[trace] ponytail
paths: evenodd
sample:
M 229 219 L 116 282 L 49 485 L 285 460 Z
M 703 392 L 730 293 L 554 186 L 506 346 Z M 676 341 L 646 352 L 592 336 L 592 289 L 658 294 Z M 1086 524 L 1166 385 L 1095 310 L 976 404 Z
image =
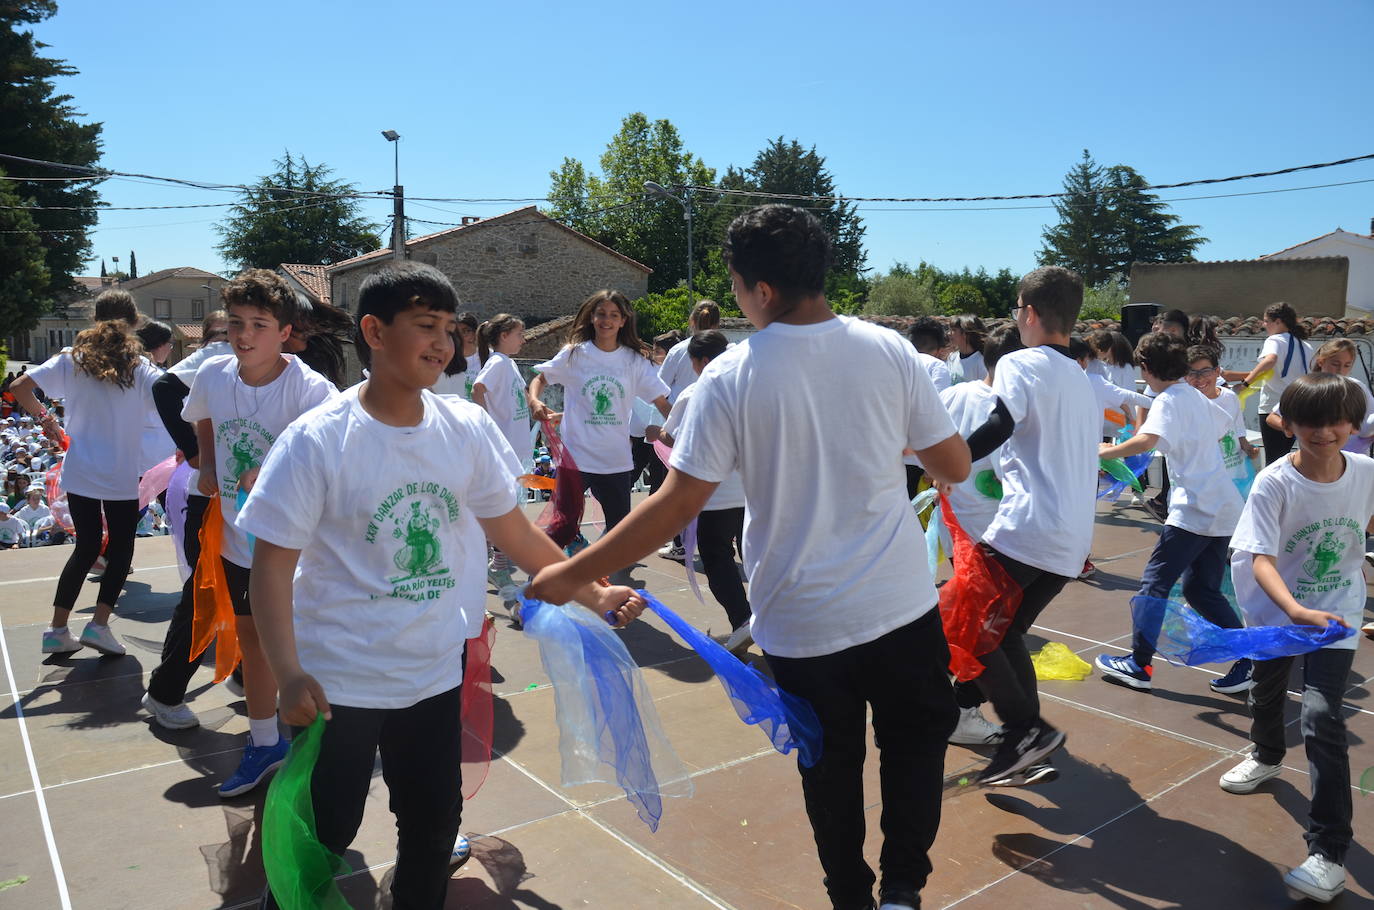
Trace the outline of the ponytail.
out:
M 477 327 L 476 334 L 478 349 L 479 363 L 484 366 L 489 358 L 491 353 L 496 350 L 500 337 L 507 332 L 523 326 L 523 321 L 516 316 L 506 313 L 499 313 Z

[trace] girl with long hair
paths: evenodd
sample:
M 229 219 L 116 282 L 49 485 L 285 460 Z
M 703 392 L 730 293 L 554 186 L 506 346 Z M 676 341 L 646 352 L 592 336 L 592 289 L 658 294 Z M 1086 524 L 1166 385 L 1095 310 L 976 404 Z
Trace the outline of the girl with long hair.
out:
M 568 343 L 553 359 L 538 365 L 528 393 L 531 413 L 536 420 L 559 418 L 539 397 L 548 383 L 563 385 L 565 409 L 560 423 L 563 442 L 582 475 L 584 484 L 603 506 L 607 533 L 629 512 L 633 465 L 629 435 L 630 413 L 636 396 L 652 403 L 665 418 L 669 412 L 668 387 L 659 377 L 647 346 L 637 335 L 634 311 L 624 293 L 603 289 L 590 295 L 580 307 L 570 329 Z
M 61 352 L 16 380 L 12 387 L 21 406 L 40 421 L 49 439 L 62 439 L 63 428 L 52 413 L 44 409 L 34 396 L 34 386 L 41 386 L 49 397 L 64 399 L 71 443 L 63 464 L 62 479 L 77 541 L 56 585 L 51 626 L 43 632 L 42 653 L 70 653 L 87 646 L 109 656 L 124 655 L 125 649 L 109 628 L 109 620 L 131 565 L 138 517 L 138 483 L 140 474 L 141 432 L 145 417 L 153 407 L 152 386 L 160 374 L 147 359 L 125 310 L 133 301 L 102 301 L 104 294 L 95 302 L 98 316 L 122 311 L 79 333 L 71 350 Z M 85 579 L 102 548 L 102 513 L 107 531 L 106 562 L 93 617 L 77 640 L 68 629 L 68 620 Z
M 1230 371 L 1225 377 L 1229 382 L 1238 380 L 1241 388 L 1247 388 L 1268 370 L 1272 372 L 1260 388 L 1258 411 L 1260 430 L 1264 444 L 1266 465 L 1271 464 L 1291 451 L 1295 440 L 1268 423 L 1267 418 L 1277 405 L 1284 390 L 1297 378 L 1309 372 L 1313 359 L 1313 347 L 1306 341 L 1307 333 L 1299 323 L 1295 309 L 1286 302 L 1270 304 L 1264 311 L 1262 324 L 1267 336 L 1255 365 L 1249 372 Z

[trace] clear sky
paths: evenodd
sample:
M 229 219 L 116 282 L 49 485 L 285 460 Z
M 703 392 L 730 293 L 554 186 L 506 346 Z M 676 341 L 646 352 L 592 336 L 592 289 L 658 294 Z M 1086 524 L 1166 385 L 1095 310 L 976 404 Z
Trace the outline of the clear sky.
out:
M 856 196 L 959 196 L 1053 192 L 1086 147 L 1101 164 L 1129 164 L 1154 183 L 1241 174 L 1374 153 L 1374 4 L 1371 0 L 1154 2 L 821 3 L 809 0 L 675 4 L 582 2 L 458 3 L 419 0 L 403 3 L 238 0 L 233 3 L 64 1 L 55 17 L 36 27 L 37 36 L 82 72 L 60 83 L 89 118 L 103 121 L 105 168 L 229 183 L 253 182 L 288 148 L 367 190 L 391 186 L 393 150 L 378 131 L 399 130 L 401 179 L 411 197 L 540 197 L 564 155 L 593 166 L 625 115 L 636 110 L 675 123 L 689 150 L 717 169 L 747 165 L 770 137 L 796 138 L 825 156 L 840 192 Z M 870 267 L 926 259 L 942 268 L 1030 269 L 1052 209 L 972 210 L 989 205 L 865 205 Z M 1173 210 L 1211 239 L 1198 253 L 1204 259 L 1254 258 L 1337 228 L 1368 233 L 1374 213 L 1374 182 L 1329 188 L 1174 203 Z M 184 264 L 222 271 L 212 225 L 221 209 L 102 213 L 91 264 L 136 250 L 141 273 Z M 1162 194 L 1165 199 L 1374 179 L 1374 160 L 1337 168 Z M 104 201 L 117 206 L 222 202 L 228 195 L 112 179 L 101 186 Z M 517 205 L 452 204 L 407 211 L 435 221 L 499 214 Z M 390 203 L 374 202 L 366 210 L 380 224 Z

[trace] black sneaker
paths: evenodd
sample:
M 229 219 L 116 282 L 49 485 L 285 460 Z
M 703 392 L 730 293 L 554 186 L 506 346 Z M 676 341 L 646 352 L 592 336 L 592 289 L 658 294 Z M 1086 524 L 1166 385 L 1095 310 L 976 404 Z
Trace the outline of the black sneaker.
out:
M 1066 739 L 1066 735 L 1042 720 L 1019 736 L 1009 731 L 989 764 L 977 777 L 977 783 L 986 786 L 1003 786 L 1018 773 L 1036 764 L 1063 745 Z
M 1058 770 L 1047 762 L 1041 762 L 1030 766 L 989 786 L 1010 787 L 1030 786 L 1052 782 L 1060 777 Z
M 1163 524 L 1167 520 L 1168 510 L 1167 502 L 1157 497 L 1150 499 L 1142 499 L 1140 504 L 1143 509 L 1154 518 Z

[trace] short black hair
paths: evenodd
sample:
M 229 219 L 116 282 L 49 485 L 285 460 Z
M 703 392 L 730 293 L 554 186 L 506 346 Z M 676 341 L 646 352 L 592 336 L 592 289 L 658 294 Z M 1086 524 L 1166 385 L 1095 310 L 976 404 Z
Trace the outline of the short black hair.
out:
M 1189 317 L 1180 309 L 1171 309 L 1162 313 L 1158 318 L 1159 324 L 1170 324 L 1179 326 L 1186 335 L 1190 325 Z
M 1068 347 L 1070 357 L 1075 360 L 1090 359 L 1095 359 L 1095 353 L 1092 348 L 1081 336 L 1074 335 L 1070 337 Z
M 694 360 L 713 359 L 725 351 L 729 343 L 727 338 L 720 330 L 710 329 L 694 333 L 688 341 L 688 356 Z
M 1136 361 L 1156 377 L 1165 381 L 1172 381 L 1181 379 L 1186 375 L 1189 365 L 1187 346 L 1181 338 L 1165 332 L 1150 332 L 1141 337 L 1137 345 L 1135 353 Z
M 728 227 L 722 249 L 725 263 L 738 274 L 750 290 L 761 281 L 767 282 L 785 302 L 794 302 L 801 298 L 824 292 L 826 275 L 833 259 L 832 243 L 820 221 L 808 211 L 791 205 L 771 204 L 754 208 L 735 218 Z
M 1195 344 L 1187 347 L 1187 359 L 1190 365 L 1193 362 L 1199 360 L 1206 360 L 1216 367 L 1219 363 L 1219 356 L 1218 349 L 1208 344 Z
M 1060 266 L 1044 266 L 1026 274 L 1019 283 L 1018 298 L 1020 304 L 1034 308 L 1038 316 L 1050 332 L 1066 334 L 1072 330 L 1081 309 L 1083 300 L 1083 282 L 1078 273 Z
M 986 369 L 991 375 L 995 370 L 996 364 L 1003 356 L 1025 348 L 1018 327 L 1013 323 L 1001 325 L 991 331 L 987 336 L 981 349 Z
M 362 334 L 361 320 L 370 314 L 389 326 L 397 315 L 411 308 L 420 307 L 433 311 L 456 313 L 458 298 L 448 278 L 432 266 L 415 262 L 404 262 L 386 266 L 364 279 L 359 291 L 356 337 L 357 354 L 364 367 L 371 367 L 371 350 Z
M 908 331 L 908 338 L 918 351 L 930 354 L 949 344 L 949 338 L 947 330 L 943 323 L 931 316 L 921 316 L 914 321 Z
M 1356 381 L 1334 374 L 1310 373 L 1295 379 L 1282 393 L 1278 408 L 1284 422 L 1299 426 L 1318 428 L 1348 422 L 1358 430 L 1366 416 L 1365 394 Z

